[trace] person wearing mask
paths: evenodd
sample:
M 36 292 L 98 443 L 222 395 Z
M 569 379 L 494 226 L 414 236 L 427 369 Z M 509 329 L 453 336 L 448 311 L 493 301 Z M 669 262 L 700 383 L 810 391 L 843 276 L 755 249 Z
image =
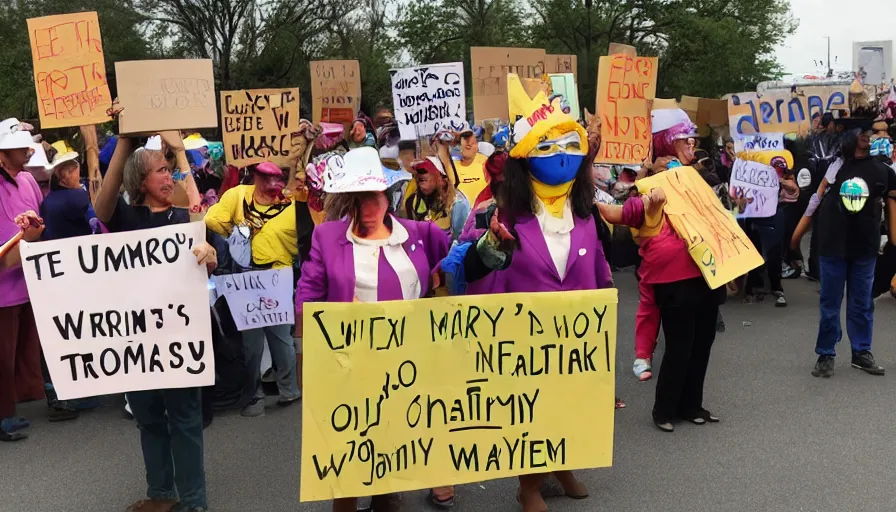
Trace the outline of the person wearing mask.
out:
M 848 333 L 852 350 L 851 366 L 871 374 L 884 375 L 885 369 L 877 364 L 871 352 L 874 308 L 872 293 L 876 259 L 880 246 L 880 226 L 883 202 L 891 220 L 896 214 L 896 174 L 884 163 L 870 155 L 872 129 L 868 125 L 847 132 L 842 143 L 842 164 L 830 181 L 830 193 L 826 194 L 818 207 L 818 226 L 821 286 L 819 330 L 815 349 L 818 359 L 812 374 L 818 377 L 829 377 L 833 374 L 836 354 L 835 347 L 842 337 L 840 314 L 845 287 L 848 291 L 846 313 Z
M 32 426 L 30 421 L 15 414 L 17 401 L 29 401 L 44 398 L 44 380 L 42 376 L 39 337 L 22 268 L 18 265 L 0 271 L 0 441 L 17 441 L 27 437 L 23 430 Z M 32 175 L 23 169 L 30 159 L 34 142 L 27 126 L 14 119 L 7 119 L 0 123 L 0 240 L 7 242 L 23 232 L 26 241 L 37 241 L 44 228 L 43 220 L 36 216 L 29 216 L 26 227 L 15 221 L 22 213 L 39 211 L 43 197 L 39 186 Z
M 205 221 L 209 230 L 227 238 L 231 246 L 246 247 L 245 240 L 249 241 L 249 253 L 234 259 L 239 266 L 246 269 L 292 268 L 299 255 L 297 208 L 307 208 L 306 203 L 299 204 L 283 196 L 288 174 L 271 162 L 261 162 L 252 169 L 253 185 L 240 185 L 229 190 L 206 212 Z M 248 417 L 264 415 L 265 403 L 261 382 L 260 366 L 266 340 L 276 369 L 279 407 L 291 405 L 301 398 L 295 345 L 292 335 L 292 324 L 281 324 L 242 331 L 244 356 L 249 373 L 248 384 L 243 397 L 241 415 Z
M 318 226 L 313 235 L 309 260 L 304 263 L 296 294 L 297 337 L 301 337 L 303 332 L 301 320 L 305 304 L 311 302 L 374 302 L 423 298 L 432 295 L 431 276 L 441 260 L 447 255 L 450 242 L 448 235 L 433 223 L 400 219 L 388 213 L 388 200 L 384 193 L 387 183 L 377 152 L 372 148 L 359 148 L 350 151 L 344 156 L 330 158 L 324 188 L 327 195 L 328 221 Z M 380 495 L 373 497 L 372 510 L 379 512 L 398 511 L 397 495 Z M 333 501 L 332 512 L 355 512 L 358 498 L 340 498 Z
M 206 512 L 207 504 L 204 463 L 202 407 L 199 387 L 128 392 L 127 399 L 139 429 L 146 473 L 147 497 L 136 502 L 128 508 L 128 512 Z M 154 228 L 190 222 L 189 210 L 171 205 L 175 184 L 164 152 L 137 147 L 133 139 L 120 137 L 94 205 L 97 216 L 113 233 Z M 203 240 L 191 249 L 199 265 L 204 265 L 211 271 L 217 264 L 215 249 Z M 164 132 L 161 139 L 173 151 L 183 150 L 183 143 L 179 132 Z M 119 194 L 122 184 L 131 201 L 127 204 Z
M 468 198 L 476 198 L 487 185 L 485 173 L 485 164 L 487 157 L 479 153 L 479 145 L 473 130 L 465 121 L 464 126 L 459 130 L 456 141 L 460 148 L 460 159 L 453 162 L 455 170 L 454 186 Z
M 452 240 L 456 240 L 460 235 L 471 210 L 469 200 L 460 192 L 456 190 L 448 178 L 445 168 L 439 158 L 433 157 L 428 157 L 412 164 L 416 183 L 416 191 L 411 194 L 405 202 L 405 218 L 417 221 L 431 221 L 451 236 Z

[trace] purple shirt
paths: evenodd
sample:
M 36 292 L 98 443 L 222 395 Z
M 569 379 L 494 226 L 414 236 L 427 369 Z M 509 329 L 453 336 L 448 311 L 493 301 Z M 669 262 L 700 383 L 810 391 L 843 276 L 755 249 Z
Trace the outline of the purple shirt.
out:
M 14 221 L 16 216 L 30 210 L 39 212 L 42 199 L 42 194 L 38 184 L 30 173 L 22 171 L 14 178 L 18 186 L 15 186 L 0 176 L 0 243 L 6 242 L 21 231 Z M 18 267 L 0 271 L 0 307 L 8 307 L 23 304 L 29 301 L 28 293 L 22 268 Z

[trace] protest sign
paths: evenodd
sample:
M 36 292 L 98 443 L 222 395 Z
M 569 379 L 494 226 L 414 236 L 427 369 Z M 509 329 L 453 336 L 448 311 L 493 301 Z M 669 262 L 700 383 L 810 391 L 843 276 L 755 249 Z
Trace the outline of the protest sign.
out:
M 715 289 L 761 265 L 763 260 L 747 236 L 729 212 L 721 203 L 713 190 L 692 167 L 680 167 L 635 182 L 642 195 L 657 187 L 662 189 L 667 199 L 664 209 L 664 213 L 677 233 L 688 245 L 689 252 L 710 287 Z
M 699 99 L 701 98 L 696 97 L 683 95 L 679 103 L 680 108 L 686 113 L 691 121 L 696 124 L 699 107 Z
M 604 163 L 631 164 L 640 164 L 648 155 L 651 138 L 651 127 L 650 102 L 655 97 L 658 61 L 657 57 L 634 57 L 618 54 L 600 57 L 597 96 L 597 106 L 601 121 L 601 132 L 602 142 L 600 150 L 595 160 Z
M 316 125 L 322 122 L 340 123 L 348 127 L 357 115 L 360 108 L 361 98 L 361 78 L 358 60 L 326 60 L 310 62 L 311 76 L 312 102 L 312 121 Z
M 152 60 L 116 62 L 115 65 L 119 103 L 123 110 L 119 116 L 119 128 L 121 134 L 153 133 L 158 131 L 208 128 L 215 128 L 219 125 L 215 97 L 212 61 L 207 59 L 185 59 L 181 60 Z
M 610 466 L 613 449 L 617 291 L 613 289 L 587 291 L 467 296 L 371 303 L 308 303 L 304 310 L 305 380 L 316 384 L 306 388 L 303 398 L 301 501 L 372 495 L 502 478 L 522 474 Z M 582 396 L 588 396 L 588 407 L 581 407 Z
M 727 101 L 719 99 L 700 98 L 698 102 L 697 125 L 701 126 L 720 127 L 728 124 Z
M 730 95 L 728 102 L 728 112 L 730 129 L 733 139 L 743 135 L 764 132 L 793 133 L 808 133 L 812 119 L 829 111 L 848 108 L 848 86 L 817 86 L 801 87 L 796 94 L 786 90 L 759 93 L 749 92 Z
M 775 151 L 783 149 L 783 133 L 761 133 L 750 135 L 743 135 L 742 137 L 734 138 L 735 152 L 738 153 L 745 151 Z
M 582 118 L 582 111 L 580 110 L 577 87 L 573 73 L 563 73 L 561 74 L 553 74 L 549 75 L 551 83 L 552 90 L 554 94 L 559 94 L 563 96 L 570 108 L 570 113 L 573 118 L 578 120 Z
M 626 55 L 632 57 L 637 57 L 637 51 L 635 47 L 630 45 L 612 42 L 609 45 L 607 55 L 614 55 L 619 54 Z
M 75 13 L 28 19 L 27 23 L 32 52 L 34 80 L 42 129 L 86 125 L 102 123 L 111 120 L 106 112 L 113 102 L 107 81 L 100 30 L 96 11 Z
M 190 248 L 205 240 L 205 223 L 198 222 L 151 229 L 21 244 L 21 256 L 33 312 L 46 362 L 58 397 L 63 400 L 141 390 L 206 386 L 214 384 L 215 376 L 206 267 L 199 265 Z
M 213 276 L 216 293 L 226 298 L 229 308 L 238 330 L 242 331 L 262 327 L 295 323 L 292 267 Z
M 521 78 L 541 79 L 545 71 L 546 52 L 542 49 L 490 47 L 470 47 L 474 116 L 477 123 L 494 118 L 508 121 L 507 74 L 513 72 Z
M 437 64 L 400 69 L 390 70 L 395 118 L 398 124 L 402 140 L 414 140 L 419 137 L 431 135 L 442 129 L 461 131 L 466 120 L 466 102 L 463 66 L 462 62 Z
M 238 168 L 265 161 L 270 161 L 283 167 L 290 165 L 291 134 L 299 130 L 299 88 L 261 89 L 221 92 L 221 123 L 226 162 Z
M 733 164 L 730 182 L 730 193 L 733 198 L 739 198 L 744 197 L 748 199 L 744 212 L 737 215 L 738 218 L 767 218 L 776 215 L 779 195 L 779 182 L 777 172 L 774 167 L 757 162 L 737 158 Z
M 574 81 L 577 81 L 577 55 L 573 54 L 566 55 L 564 54 L 547 54 L 545 60 L 545 73 L 550 74 L 557 74 L 572 73 Z

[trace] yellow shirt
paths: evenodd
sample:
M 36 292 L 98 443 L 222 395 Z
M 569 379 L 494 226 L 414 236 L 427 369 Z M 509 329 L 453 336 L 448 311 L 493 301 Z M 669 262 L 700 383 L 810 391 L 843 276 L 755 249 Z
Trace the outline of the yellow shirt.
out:
M 298 254 L 295 204 L 293 202 L 279 214 L 266 222 L 262 228 L 254 235 L 251 242 L 253 262 L 261 266 L 271 265 L 275 268 L 291 267 L 294 259 Z M 208 229 L 225 237 L 229 236 L 234 226 L 245 224 L 244 204 L 246 200 L 253 201 L 255 185 L 240 185 L 226 191 L 217 203 L 209 209 L 204 219 Z M 267 207 L 256 205 L 257 210 L 264 211 Z
M 470 201 L 472 204 L 487 185 L 485 177 L 485 164 L 488 158 L 481 154 L 477 154 L 469 166 L 463 165 L 460 160 L 454 161 L 454 165 L 457 171 L 460 183 L 455 185 Z

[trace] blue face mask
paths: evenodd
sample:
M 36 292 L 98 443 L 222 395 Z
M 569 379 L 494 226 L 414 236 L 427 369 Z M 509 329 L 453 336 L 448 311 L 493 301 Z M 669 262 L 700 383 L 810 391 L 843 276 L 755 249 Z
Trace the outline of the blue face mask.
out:
M 544 184 L 554 186 L 563 184 L 574 180 L 585 157 L 580 154 L 557 153 L 549 156 L 531 157 L 527 159 L 530 172 L 535 179 Z

